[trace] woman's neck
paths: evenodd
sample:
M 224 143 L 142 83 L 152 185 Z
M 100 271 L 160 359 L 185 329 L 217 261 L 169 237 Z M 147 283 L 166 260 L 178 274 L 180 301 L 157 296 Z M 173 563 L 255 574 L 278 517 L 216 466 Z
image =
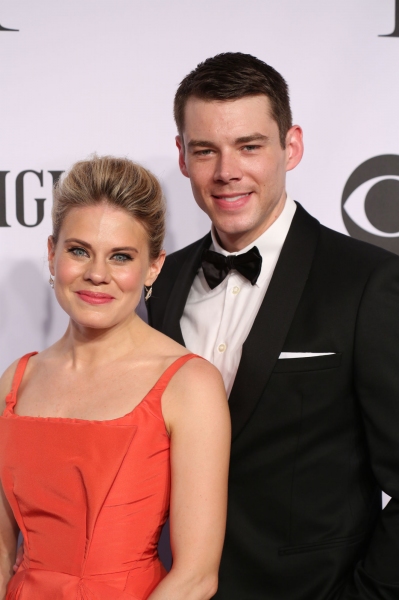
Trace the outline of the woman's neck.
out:
M 83 327 L 71 320 L 63 337 L 55 345 L 55 349 L 69 356 L 72 362 L 72 367 L 77 368 L 90 365 L 94 366 L 119 360 L 129 354 L 139 353 L 146 334 L 145 330 L 148 326 L 135 313 L 131 318 L 113 327 L 106 329 L 98 329 Z

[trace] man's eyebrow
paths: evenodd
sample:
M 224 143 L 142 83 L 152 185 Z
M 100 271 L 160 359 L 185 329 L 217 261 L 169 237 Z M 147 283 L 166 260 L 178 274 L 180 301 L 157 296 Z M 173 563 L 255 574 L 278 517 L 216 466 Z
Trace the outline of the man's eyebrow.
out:
M 255 141 L 264 142 L 268 141 L 268 136 L 259 133 L 255 133 L 250 135 L 240 137 L 235 139 L 235 144 L 239 144 L 255 142 Z M 188 148 L 199 147 L 205 148 L 214 147 L 215 144 L 213 142 L 206 140 L 198 140 L 192 139 L 187 144 Z
M 251 142 L 258 141 L 265 142 L 269 140 L 268 136 L 258 133 L 250 135 L 240 137 L 235 140 L 236 145 L 237 144 L 249 143 Z
M 187 145 L 189 149 L 190 148 L 197 147 L 201 147 L 205 148 L 212 147 L 215 145 L 211 142 L 206 140 L 198 140 L 192 139 L 194 140 L 190 140 Z

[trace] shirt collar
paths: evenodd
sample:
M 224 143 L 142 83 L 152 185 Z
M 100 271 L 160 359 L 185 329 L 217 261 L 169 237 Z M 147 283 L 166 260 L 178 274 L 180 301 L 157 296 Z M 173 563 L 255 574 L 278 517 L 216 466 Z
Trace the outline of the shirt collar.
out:
M 266 266 L 269 257 L 277 257 L 280 253 L 296 210 L 296 205 L 292 198 L 287 194 L 285 205 L 281 213 L 274 223 L 267 229 L 255 240 L 243 249 L 235 253 L 229 253 L 221 247 L 217 240 L 213 224 L 211 230 L 212 242 L 210 249 L 227 256 L 230 254 L 242 254 L 250 250 L 253 246 L 257 247 L 262 257 L 262 266 L 261 271 L 256 284 L 259 288 L 269 276 L 269 270 Z

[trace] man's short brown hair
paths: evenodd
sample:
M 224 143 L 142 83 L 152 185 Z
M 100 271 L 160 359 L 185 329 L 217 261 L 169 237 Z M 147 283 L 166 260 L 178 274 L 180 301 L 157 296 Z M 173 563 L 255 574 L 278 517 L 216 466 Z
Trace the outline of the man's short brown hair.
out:
M 239 99 L 244 97 L 263 94 L 269 98 L 271 109 L 271 115 L 278 125 L 281 146 L 285 149 L 285 141 L 287 132 L 292 125 L 292 115 L 290 105 L 288 87 L 286 81 L 276 70 L 259 59 L 249 54 L 227 52 L 217 55 L 202 62 L 182 80 L 175 95 L 174 106 L 174 116 L 179 133 L 182 137 L 184 129 L 184 116 L 186 103 L 191 96 L 207 101 L 218 100 L 224 101 Z

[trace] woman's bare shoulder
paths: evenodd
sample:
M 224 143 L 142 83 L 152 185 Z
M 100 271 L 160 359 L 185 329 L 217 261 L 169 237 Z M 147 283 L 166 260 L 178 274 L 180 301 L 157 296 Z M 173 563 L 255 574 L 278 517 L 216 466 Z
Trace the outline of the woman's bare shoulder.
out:
M 226 394 L 222 377 L 218 369 L 205 359 L 195 355 L 181 366 L 179 370 L 175 373 L 166 390 L 166 401 L 171 400 L 178 406 L 182 402 L 186 406 L 192 403 L 198 405 L 203 405 L 209 402 L 212 404 L 219 401 L 227 404 Z M 185 353 L 191 354 L 189 351 Z
M 187 361 L 174 375 L 164 393 L 162 401 L 163 414 L 167 430 L 170 435 L 175 435 L 177 431 L 188 429 L 194 431 L 209 431 L 211 422 L 213 427 L 217 424 L 221 431 L 229 432 L 230 420 L 227 398 L 222 377 L 219 371 L 205 359 L 196 356 Z
M 176 360 L 183 356 L 190 355 L 194 357 L 185 363 L 184 368 L 182 366 L 177 373 L 179 373 L 178 380 L 184 385 L 185 382 L 192 382 L 203 377 L 221 379 L 220 373 L 211 363 L 194 353 L 189 349 L 156 330 L 154 334 L 156 352 L 155 354 L 162 358 L 165 364 L 171 364 Z
M 191 354 L 192 358 L 184 364 L 184 366 L 176 373 L 175 380 L 175 385 L 183 388 L 195 386 L 201 387 L 203 389 L 210 386 L 223 386 L 223 382 L 222 377 L 218 369 L 205 359 L 192 353 L 185 348 L 185 354 Z

